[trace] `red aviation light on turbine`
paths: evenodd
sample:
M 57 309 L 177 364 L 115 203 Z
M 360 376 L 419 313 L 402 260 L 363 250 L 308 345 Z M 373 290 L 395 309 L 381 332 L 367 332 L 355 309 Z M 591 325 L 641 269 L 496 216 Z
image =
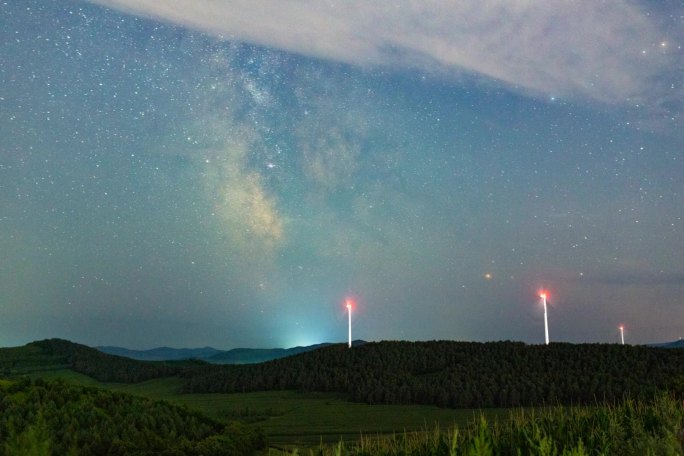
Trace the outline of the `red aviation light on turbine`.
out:
M 345 301 L 345 307 L 350 310 L 352 310 L 354 307 L 354 303 L 353 299 L 349 298 L 348 297 Z
M 540 299 L 543 306 L 544 314 L 544 318 L 545 340 L 545 344 L 548 345 L 549 343 L 548 319 L 547 314 L 547 291 L 545 290 L 541 290 L 539 294 Z

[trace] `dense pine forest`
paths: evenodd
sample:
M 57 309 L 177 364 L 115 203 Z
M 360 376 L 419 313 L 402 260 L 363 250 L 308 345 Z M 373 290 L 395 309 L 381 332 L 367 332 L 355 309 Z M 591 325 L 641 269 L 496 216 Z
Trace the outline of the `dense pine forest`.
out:
M 375 404 L 432 404 L 452 408 L 530 406 L 548 404 L 587 404 L 599 402 L 613 402 L 624 397 L 651 399 L 660 389 L 679 394 L 684 393 L 684 351 L 679 350 L 609 344 L 555 344 L 541 346 L 510 342 L 474 343 L 436 341 L 432 342 L 391 342 L 369 343 L 351 350 L 339 345 L 292 357 L 252 366 L 200 366 L 182 373 L 188 379 L 185 387 L 187 392 L 238 392 L 286 389 L 347 393 L 351 400 Z
M 684 392 L 684 350 L 610 344 L 573 344 L 527 345 L 515 342 L 476 343 L 443 341 L 421 342 L 389 342 L 369 343 L 350 349 L 341 344 L 290 357 L 254 365 L 212 365 L 197 361 L 173 362 L 143 362 L 106 354 L 85 346 L 57 339 L 33 343 L 21 348 L 0 350 L 0 372 L 17 374 L 30 369 L 33 364 L 66 367 L 105 382 L 134 383 L 153 378 L 174 375 L 185 379 L 184 392 L 203 393 L 221 393 L 278 390 L 290 390 L 344 393 L 353 401 L 375 404 L 430 404 L 453 408 L 531 406 L 546 404 L 590 404 L 598 402 L 613 402 L 624 398 L 651 399 L 659 390 L 682 396 Z

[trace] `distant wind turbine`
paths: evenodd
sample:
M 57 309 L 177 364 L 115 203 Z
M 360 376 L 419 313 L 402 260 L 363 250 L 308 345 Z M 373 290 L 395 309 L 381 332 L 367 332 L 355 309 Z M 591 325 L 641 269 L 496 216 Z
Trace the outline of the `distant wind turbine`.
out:
M 547 318 L 547 294 L 544 290 L 540 294 L 540 298 L 542 299 L 544 310 L 544 315 L 545 337 L 545 344 L 548 345 L 549 343 L 548 316 Z
M 352 335 L 351 322 L 352 304 L 352 300 L 347 298 L 346 303 L 346 307 L 348 311 L 348 347 L 351 348 L 352 346 Z

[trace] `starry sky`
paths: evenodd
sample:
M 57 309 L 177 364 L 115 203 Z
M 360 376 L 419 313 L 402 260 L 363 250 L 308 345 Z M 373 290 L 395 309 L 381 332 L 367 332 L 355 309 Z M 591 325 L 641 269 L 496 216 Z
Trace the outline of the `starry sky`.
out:
M 0 346 L 57 336 L 86 344 L 149 348 L 157 346 L 284 347 L 346 340 L 345 298 L 354 298 L 353 337 L 368 340 L 515 340 L 542 344 L 544 336 L 540 289 L 548 290 L 550 339 L 569 342 L 618 342 L 621 323 L 628 343 L 666 342 L 684 336 L 684 7 L 679 1 L 593 0 L 529 2 L 520 0 L 439 1 L 201 0 L 0 0 Z

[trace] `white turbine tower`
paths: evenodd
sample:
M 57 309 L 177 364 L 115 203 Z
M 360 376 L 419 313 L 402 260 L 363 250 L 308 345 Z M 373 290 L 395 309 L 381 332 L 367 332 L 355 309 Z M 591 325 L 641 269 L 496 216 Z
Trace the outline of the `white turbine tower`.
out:
M 346 299 L 346 307 L 348 311 L 348 347 L 351 348 L 352 346 L 352 337 L 351 320 L 352 306 L 352 302 L 350 299 Z
M 545 344 L 548 345 L 549 343 L 548 316 L 547 318 L 547 296 L 546 292 L 541 292 L 540 294 L 540 298 L 542 299 L 544 310 L 544 314 L 545 336 Z
M 621 343 L 623 345 L 625 344 L 624 339 L 624 326 L 622 325 L 620 325 L 619 328 L 620 329 Z

